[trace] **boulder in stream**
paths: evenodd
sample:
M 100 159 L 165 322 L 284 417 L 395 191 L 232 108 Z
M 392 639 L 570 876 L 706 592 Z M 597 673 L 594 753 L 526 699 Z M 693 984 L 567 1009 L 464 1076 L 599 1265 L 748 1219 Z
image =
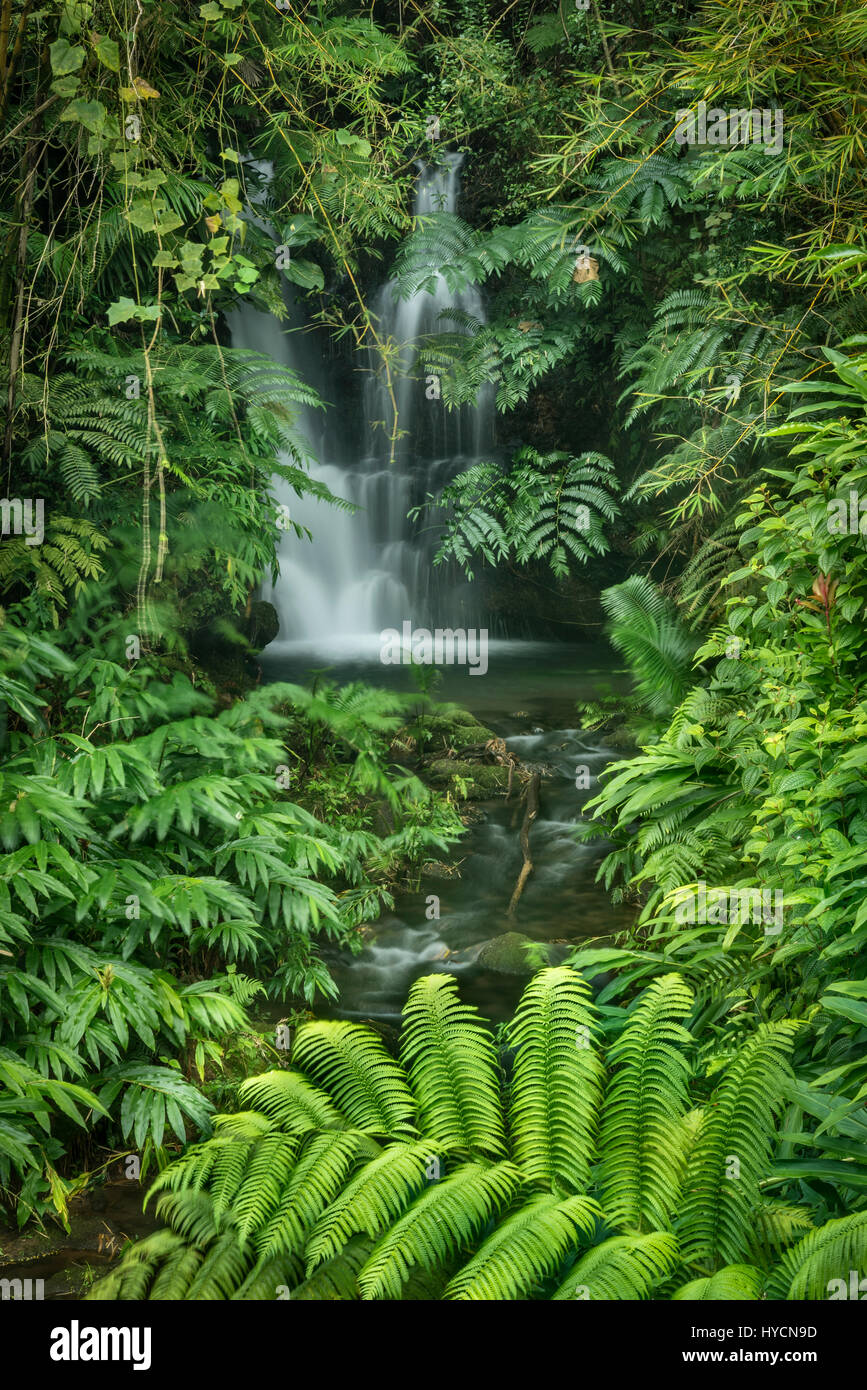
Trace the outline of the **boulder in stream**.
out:
M 516 931 L 508 931 L 484 943 L 476 958 L 476 963 L 479 967 L 496 973 L 531 976 L 537 968 L 525 947 L 540 945 L 524 934 Z
M 431 737 L 419 741 L 426 753 L 435 755 L 440 751 L 450 747 L 458 750 L 472 746 L 481 749 L 490 740 L 495 738 L 494 732 L 482 724 L 468 711 L 458 709 L 452 712 L 423 715 L 419 721 L 406 727 L 417 737 L 420 730 Z
M 541 968 L 559 964 L 575 950 L 574 943 L 564 941 L 553 943 L 535 940 L 521 932 L 510 930 L 483 943 L 475 957 L 475 965 L 494 973 L 529 976 Z M 535 948 L 533 952 L 527 952 L 527 947 Z

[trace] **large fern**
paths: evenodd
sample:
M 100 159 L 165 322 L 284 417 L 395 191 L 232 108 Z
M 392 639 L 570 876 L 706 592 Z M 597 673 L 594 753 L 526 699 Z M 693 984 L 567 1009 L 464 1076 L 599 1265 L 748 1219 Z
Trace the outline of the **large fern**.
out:
M 207 1297 L 325 1297 L 377 1299 L 432 1297 L 449 1300 L 710 1298 L 753 1297 L 766 1276 L 731 1251 L 748 1249 L 751 1212 L 766 1208 L 757 1185 L 766 1168 L 792 1027 L 780 1023 L 746 1040 L 702 1110 L 688 1112 L 693 1042 L 680 1021 L 691 1007 L 691 991 L 674 975 L 655 981 L 638 1000 L 609 1055 L 614 1070 L 603 1112 L 601 1163 L 592 1149 L 601 1097 L 601 1063 L 592 1037 L 599 1024 L 583 980 L 569 968 L 544 969 L 529 984 L 505 1040 L 514 1054 L 510 1088 L 510 1141 L 502 1129 L 499 1074 L 492 1039 L 473 1011 L 459 1002 L 453 978 L 437 974 L 416 982 L 406 1007 L 400 1065 L 387 1056 L 373 1034 L 353 1024 L 314 1024 L 300 1031 L 292 1068 L 251 1078 L 242 1085 L 242 1101 L 253 1108 L 217 1120 L 215 1138 L 194 1146 L 155 1182 L 158 1210 L 176 1234 L 147 1238 L 109 1274 L 96 1296 Z M 726 1152 L 734 1146 L 741 1157 L 740 1195 L 733 1200 L 725 1187 Z M 299 1062 L 315 1067 L 324 1086 L 342 1095 L 339 1107 L 295 1069 Z M 774 1277 L 780 1286 L 800 1268 L 791 1253 Z M 408 1135 L 406 1095 L 411 1094 L 420 1134 Z

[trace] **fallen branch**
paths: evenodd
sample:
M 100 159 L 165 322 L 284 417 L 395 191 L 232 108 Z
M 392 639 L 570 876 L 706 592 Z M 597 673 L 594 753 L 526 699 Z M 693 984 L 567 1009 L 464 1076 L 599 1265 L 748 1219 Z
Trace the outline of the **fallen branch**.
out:
M 530 829 L 539 812 L 540 772 L 534 772 L 528 784 L 525 801 L 525 814 L 520 833 L 520 841 L 523 857 L 523 863 L 509 905 L 507 916 L 512 918 L 526 882 L 533 869 L 533 864 L 530 852 L 529 835 Z

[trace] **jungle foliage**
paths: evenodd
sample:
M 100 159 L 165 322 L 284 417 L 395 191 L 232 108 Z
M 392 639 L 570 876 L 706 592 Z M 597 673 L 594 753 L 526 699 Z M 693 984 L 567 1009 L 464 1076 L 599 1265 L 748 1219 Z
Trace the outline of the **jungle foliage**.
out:
M 165 1229 L 132 1247 L 95 1293 L 106 1298 L 817 1299 L 865 1258 L 867 1071 L 864 539 L 859 501 L 867 434 L 863 120 L 867 11 L 854 0 L 567 5 L 528 0 L 300 1 L 0 0 L 0 383 L 6 407 L 0 454 L 7 500 L 0 548 L 0 1188 L 16 1219 L 68 1218 L 71 1197 L 130 1146 L 161 1169 L 154 1191 Z M 427 501 L 444 564 L 541 570 L 562 596 L 577 568 L 614 559 L 633 572 L 602 596 L 612 644 L 633 670 L 643 749 L 610 770 L 583 833 L 611 841 L 601 874 L 637 910 L 634 930 L 533 979 L 500 1046 L 443 974 L 415 984 L 396 1057 L 363 1025 L 305 1021 L 288 1064 L 250 1017 L 258 999 L 285 1000 L 304 1014 L 333 989 L 324 956 L 330 943 L 356 947 L 401 873 L 457 838 L 459 818 L 390 754 L 411 707 L 398 696 L 359 685 L 249 686 L 251 604 L 286 524 L 270 480 L 322 497 L 304 424 L 323 404 L 310 384 L 264 355 L 228 347 L 227 314 L 244 302 L 289 323 L 296 304 L 351 359 L 375 364 L 390 391 L 395 446 L 400 346 L 384 338 L 369 296 L 387 261 L 404 296 L 445 282 L 484 290 L 485 322 L 452 312 L 421 346 L 417 372 L 438 374 L 446 410 L 494 391 L 505 446 Z M 678 143 L 683 108 L 780 111 L 781 145 Z M 463 150 L 466 192 L 459 213 L 410 218 L 415 160 Z M 12 497 L 46 502 L 42 544 L 10 527 Z M 241 663 L 216 681 L 202 655 L 220 639 Z M 215 1115 L 216 1078 L 247 1075 L 226 1113 Z M 594 1002 L 587 983 L 611 971 Z

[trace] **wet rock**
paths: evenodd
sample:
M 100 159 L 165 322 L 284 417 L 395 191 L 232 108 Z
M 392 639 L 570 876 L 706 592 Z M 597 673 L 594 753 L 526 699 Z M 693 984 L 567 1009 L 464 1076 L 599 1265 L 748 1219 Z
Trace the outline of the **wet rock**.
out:
M 537 968 L 525 947 L 539 945 L 521 932 L 509 931 L 484 943 L 476 958 L 476 965 L 496 973 L 531 976 Z
M 249 615 L 245 616 L 242 630 L 254 651 L 261 651 L 277 637 L 279 630 L 279 619 L 276 610 L 272 604 L 263 600 L 255 600 L 250 605 Z
M 495 738 L 495 734 L 466 711 L 423 717 L 419 725 L 408 726 L 404 732 L 414 734 L 426 752 L 436 754 L 438 750 L 450 747 L 458 750 L 473 745 L 482 746 L 491 739 Z M 430 735 L 425 739 L 424 734 Z
M 491 972 L 529 977 L 539 969 L 562 964 L 575 949 L 575 944 L 566 941 L 548 942 L 535 940 L 523 933 L 512 930 L 491 939 L 475 950 L 474 958 L 476 965 Z M 533 947 L 531 952 L 526 947 Z

